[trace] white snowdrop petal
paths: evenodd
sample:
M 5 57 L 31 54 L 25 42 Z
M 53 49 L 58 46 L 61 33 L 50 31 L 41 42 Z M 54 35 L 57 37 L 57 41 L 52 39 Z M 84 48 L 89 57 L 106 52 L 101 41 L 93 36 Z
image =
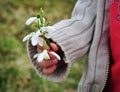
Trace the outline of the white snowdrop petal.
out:
M 37 58 L 39 54 L 38 53 L 34 55 L 33 58 Z
M 33 46 L 37 45 L 38 37 L 36 35 L 36 34 L 32 36 L 31 42 Z
M 39 37 L 38 40 L 38 44 L 41 46 L 43 46 L 43 39 Z
M 56 31 L 55 27 L 51 26 L 47 26 L 46 29 L 48 32 L 51 31 Z
M 28 18 L 28 20 L 26 21 L 26 25 L 30 25 L 33 21 L 34 22 L 38 20 L 37 17 L 32 17 Z
M 46 27 L 43 27 L 39 30 L 42 32 L 46 31 Z
M 48 55 L 47 50 L 43 50 L 44 55 L 47 56 Z
M 45 53 L 45 59 L 48 59 L 46 60 L 50 59 L 50 57 L 47 51 L 45 49 L 44 55 Z
M 31 33 L 24 37 L 22 41 L 24 42 L 28 40 L 33 36 L 34 32 Z
M 39 54 L 37 60 L 39 62 L 44 61 L 42 60 L 46 57 L 45 56 L 43 52 Z
M 41 36 L 42 35 L 39 29 L 36 33 L 37 36 Z
M 56 53 L 52 51 L 50 52 L 49 53 L 53 55 L 57 58 L 59 59 L 57 60 L 61 60 L 60 56 Z

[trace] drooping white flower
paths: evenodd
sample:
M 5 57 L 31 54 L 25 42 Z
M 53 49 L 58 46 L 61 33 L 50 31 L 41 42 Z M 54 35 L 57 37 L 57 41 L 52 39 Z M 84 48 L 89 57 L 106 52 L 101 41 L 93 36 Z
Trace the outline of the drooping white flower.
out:
M 27 19 L 26 24 L 26 25 L 30 25 L 33 21 L 34 22 L 38 21 L 38 18 L 36 17 L 31 17 Z
M 52 26 L 48 26 L 44 27 L 44 26 L 39 30 L 43 33 L 45 31 L 48 33 L 44 35 L 46 36 L 45 37 L 49 39 L 50 38 L 48 34 L 49 33 L 57 30 Z
M 31 17 L 29 18 L 28 18 L 25 24 L 28 25 L 33 24 L 31 23 L 39 21 L 40 24 L 40 22 L 39 18 L 35 17 Z M 45 18 L 43 16 L 43 25 L 45 22 Z
M 33 56 L 33 58 L 37 58 L 37 61 L 40 62 L 44 60 L 45 59 L 46 60 L 50 59 L 50 57 L 47 51 L 48 50 L 43 50 L 43 52 L 42 53 L 38 53 Z M 61 60 L 60 56 L 56 53 L 52 51 L 50 52 L 49 53 L 53 55 L 59 60 Z
M 22 41 L 24 42 L 30 39 L 35 33 L 36 32 L 31 32 L 31 33 L 24 37 Z
M 45 31 L 50 32 L 51 31 L 55 31 L 56 29 L 52 26 L 48 26 L 44 27 L 44 26 L 40 29 L 42 32 Z
M 31 42 L 33 46 L 37 45 L 38 44 L 41 46 L 43 46 L 43 39 L 39 37 L 41 34 L 39 29 L 36 33 L 34 32 L 33 32 L 29 34 L 23 38 L 23 42 L 29 40 L 31 37 Z
M 37 58 L 37 61 L 40 62 L 44 60 L 45 58 L 46 60 L 50 59 L 50 57 L 47 51 L 48 50 L 43 50 L 43 52 L 42 53 L 38 53 L 33 56 L 33 58 Z

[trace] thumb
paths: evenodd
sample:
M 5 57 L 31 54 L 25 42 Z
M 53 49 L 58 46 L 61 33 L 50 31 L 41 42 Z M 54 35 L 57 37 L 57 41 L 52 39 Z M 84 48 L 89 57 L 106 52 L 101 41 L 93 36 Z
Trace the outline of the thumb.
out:
M 50 45 L 52 50 L 55 51 L 55 52 L 59 50 L 59 46 L 55 43 L 51 42 Z

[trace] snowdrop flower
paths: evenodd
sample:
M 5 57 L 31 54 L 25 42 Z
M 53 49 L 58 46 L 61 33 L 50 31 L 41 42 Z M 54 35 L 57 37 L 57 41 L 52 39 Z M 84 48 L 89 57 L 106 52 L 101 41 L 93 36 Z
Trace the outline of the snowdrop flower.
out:
M 23 42 L 24 42 L 30 39 L 31 37 L 31 42 L 33 46 L 37 45 L 38 44 L 41 46 L 43 46 L 43 39 L 38 36 L 41 36 L 43 32 L 44 33 L 46 30 L 47 32 L 47 33 L 51 31 L 55 31 L 55 28 L 51 26 L 45 26 L 47 27 L 43 27 L 36 32 L 37 33 L 33 32 L 29 34 L 23 38 Z M 45 34 L 45 36 L 46 36 L 46 35 Z
M 38 44 L 41 46 L 43 46 L 43 39 L 39 37 L 41 34 L 39 29 L 36 33 L 34 32 L 33 32 L 29 34 L 23 38 L 23 42 L 29 40 L 31 37 L 31 42 L 33 46 L 37 45 Z
M 29 18 L 28 18 L 25 24 L 28 25 L 33 24 L 31 23 L 35 22 L 39 21 L 40 24 L 39 18 L 35 17 L 31 17 Z M 43 16 L 43 25 L 45 22 L 45 18 Z
M 43 26 L 40 30 L 41 30 L 41 32 L 47 31 L 48 32 L 57 30 L 54 28 L 56 27 L 50 26 L 43 27 L 45 26 Z
M 55 31 L 56 31 L 55 27 L 51 26 L 47 26 L 45 27 L 43 26 L 40 30 L 42 33 L 47 32 L 45 35 L 46 38 L 50 38 L 48 34 L 49 33 Z
M 28 18 L 25 24 L 28 25 L 29 25 L 33 22 L 39 21 L 38 20 L 38 18 L 36 17 L 32 17 Z
M 38 53 L 33 56 L 33 58 L 37 58 L 37 61 L 40 62 L 44 60 L 45 58 L 46 60 L 50 59 L 50 57 L 47 51 L 48 50 L 43 50 L 43 52 L 42 53 Z M 60 56 L 56 53 L 52 51 L 50 52 L 49 53 L 53 55 L 59 60 L 61 60 Z
M 43 52 L 42 53 L 38 53 L 33 56 L 33 58 L 37 58 L 37 61 L 40 62 L 44 60 L 45 58 L 47 60 L 51 58 L 49 56 L 47 50 L 43 50 Z
M 30 39 L 32 45 L 35 46 L 38 44 L 43 47 L 43 52 L 42 53 L 38 53 L 33 56 L 33 58 L 37 58 L 37 61 L 40 62 L 44 60 L 45 59 L 46 60 L 50 59 L 49 53 L 50 54 L 51 54 L 55 56 L 57 58 L 59 59 L 57 60 L 61 60 L 60 56 L 56 53 L 52 51 L 48 52 L 46 49 L 46 44 L 44 43 L 44 39 L 46 41 L 49 46 L 49 39 L 45 39 L 48 38 L 50 38 L 49 35 L 50 32 L 56 31 L 56 29 L 52 26 L 46 26 L 45 23 L 45 18 L 43 16 L 43 11 L 41 7 L 40 12 L 37 16 L 38 17 L 31 17 L 27 19 L 26 24 L 27 25 L 29 25 L 33 23 L 33 22 L 37 22 L 35 23 L 35 27 L 36 27 L 38 31 L 36 32 L 32 32 L 23 38 L 23 42 L 29 40 Z

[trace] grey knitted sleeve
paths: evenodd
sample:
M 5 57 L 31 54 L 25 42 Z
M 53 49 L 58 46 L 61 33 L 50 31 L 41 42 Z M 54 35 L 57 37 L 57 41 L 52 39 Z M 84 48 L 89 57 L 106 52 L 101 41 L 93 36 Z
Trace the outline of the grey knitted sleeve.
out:
M 46 75 L 41 72 L 41 68 L 40 67 L 36 65 L 35 61 L 37 60 L 32 58 L 35 53 L 37 53 L 36 47 L 33 47 L 30 42 L 29 40 L 27 46 L 28 50 L 28 54 L 34 67 L 38 74 L 44 78 L 55 82 L 59 82 L 66 78 L 70 70 L 70 68 L 73 62 L 77 60 L 77 59 L 81 57 L 88 52 L 90 45 L 90 44 L 94 30 L 96 15 L 96 0 L 78 0 L 76 4 L 72 13 L 72 15 L 71 19 L 63 20 L 59 22 L 54 25 L 53 26 L 58 30 L 54 32 L 49 32 L 47 36 L 58 44 L 61 48 L 64 53 L 64 57 L 65 57 L 63 65 L 57 69 L 56 70 L 53 74 L 49 75 Z

